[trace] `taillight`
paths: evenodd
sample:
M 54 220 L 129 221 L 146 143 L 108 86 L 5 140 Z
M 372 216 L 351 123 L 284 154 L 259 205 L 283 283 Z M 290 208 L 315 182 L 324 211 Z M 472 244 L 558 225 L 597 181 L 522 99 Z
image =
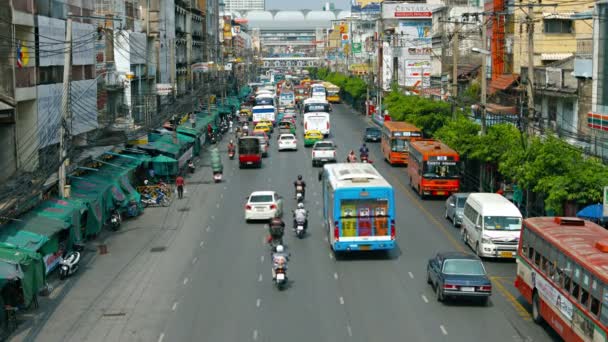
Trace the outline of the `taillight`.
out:
M 391 240 L 395 240 L 396 235 L 396 231 L 395 222 L 394 220 L 391 220 Z
M 250 210 L 253 208 L 249 205 L 246 205 L 245 208 L 246 210 Z
M 334 231 L 334 240 L 337 241 L 339 240 L 339 223 L 340 222 L 336 221 L 333 223 L 335 224 Z
M 481 286 L 479 287 L 479 291 L 487 292 L 491 292 L 492 291 L 492 287 L 491 285 L 487 285 L 485 286 Z
M 305 130 L 307 130 L 308 124 L 306 121 L 305 126 Z
M 329 131 L 330 125 L 330 123 L 328 122 L 326 122 L 326 127 Z
M 336 151 L 333 151 L 333 156 L 335 159 L 336 155 Z
M 316 153 L 314 150 L 312 153 L 313 158 L 316 157 Z
M 277 208 L 278 207 L 274 204 L 271 204 L 270 207 L 271 210 L 273 210 Z
M 444 284 L 443 287 L 443 289 L 450 290 L 456 290 L 460 287 L 456 285 L 446 284 Z

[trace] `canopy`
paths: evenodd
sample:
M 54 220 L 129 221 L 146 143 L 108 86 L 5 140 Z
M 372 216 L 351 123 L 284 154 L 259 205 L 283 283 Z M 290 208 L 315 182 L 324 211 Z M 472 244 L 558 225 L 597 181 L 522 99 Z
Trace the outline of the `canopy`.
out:
M 20 279 L 22 291 L 25 307 L 29 306 L 36 293 L 44 286 L 45 280 L 45 275 L 43 261 L 39 254 L 16 248 L 0 248 L 0 285 L 3 286 L 9 281 L 15 279 Z
M 158 155 L 152 159 L 152 167 L 157 175 L 162 176 L 170 176 L 174 175 L 178 173 L 178 160 L 162 155 Z
M 597 204 L 589 205 L 578 212 L 576 216 L 581 218 L 593 220 L 602 220 L 607 217 L 603 217 L 603 204 Z

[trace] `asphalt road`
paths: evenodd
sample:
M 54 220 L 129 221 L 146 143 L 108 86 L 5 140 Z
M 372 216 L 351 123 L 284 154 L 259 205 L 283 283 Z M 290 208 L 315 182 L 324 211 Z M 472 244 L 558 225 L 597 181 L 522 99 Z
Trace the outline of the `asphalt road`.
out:
M 409 188 L 404 168 L 394 168 L 383 162 L 377 144 L 371 146 L 371 156 L 376 166 L 396 190 L 398 251 L 390 254 L 360 254 L 335 260 L 322 231 L 320 186 L 317 177 L 318 169 L 311 168 L 310 149 L 301 148 L 296 152 L 276 152 L 276 136 L 272 136 L 271 154 L 266 158 L 262 169 L 239 169 L 236 161 L 224 160 L 225 183 L 208 185 L 209 170 L 198 170 L 194 178 L 188 180 L 186 199 L 174 202 L 170 208 L 159 208 L 141 219 L 159 229 L 130 235 L 134 249 L 127 262 L 117 258 L 112 269 L 109 262 L 102 274 L 94 265 L 75 280 L 75 285 L 56 307 L 55 314 L 68 313 L 58 321 L 48 317 L 24 340 L 59 341 L 206 341 L 212 342 L 273 341 L 414 341 L 550 341 L 556 339 L 550 331 L 533 323 L 512 285 L 515 272 L 515 262 L 486 262 L 486 267 L 493 278 L 494 292 L 488 308 L 474 302 L 438 303 L 425 277 L 426 261 L 437 252 L 449 250 L 468 250 L 459 239 L 458 231 L 443 219 L 443 201 L 420 201 Z M 306 206 L 310 213 L 308 237 L 298 241 L 291 230 L 286 230 L 286 246 L 292 257 L 289 266 L 290 287 L 281 293 L 271 283 L 270 252 L 264 241 L 266 234 L 262 223 L 246 224 L 242 215 L 246 195 L 255 190 L 274 190 L 285 196 L 285 222 L 291 227 L 291 212 L 295 207 L 293 183 L 297 174 L 302 174 L 307 182 Z M 332 115 L 332 139 L 338 144 L 339 159 L 344 159 L 349 149 L 359 150 L 362 130 L 369 123 L 343 105 L 337 105 Z M 97 281 L 102 289 L 83 292 L 81 285 L 93 287 Z M 153 246 L 162 246 L 167 249 L 159 253 L 148 253 Z M 123 313 L 115 318 L 106 316 L 114 312 Z M 144 223 L 126 222 L 126 226 Z M 300 122 L 298 135 L 302 143 Z

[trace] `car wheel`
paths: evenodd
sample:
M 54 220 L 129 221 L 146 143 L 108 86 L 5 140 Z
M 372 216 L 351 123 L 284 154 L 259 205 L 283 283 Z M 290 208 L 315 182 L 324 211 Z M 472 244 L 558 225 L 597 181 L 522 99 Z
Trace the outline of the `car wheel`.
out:
M 444 297 L 443 290 L 439 285 L 438 283 L 436 286 L 436 298 L 438 302 L 442 302 L 444 301 Z
M 532 317 L 534 322 L 540 325 L 543 321 L 543 319 L 540 312 L 540 300 L 538 295 L 536 292 L 533 294 L 532 305 Z
M 481 254 L 480 245 L 478 241 L 476 244 L 475 251 L 476 255 L 480 257 L 481 259 Z
M 444 213 L 444 217 L 446 220 L 450 220 L 448 213 L 448 212 L 447 208 Z
M 452 216 L 451 220 L 453 227 L 457 228 L 455 227 L 457 227 L 456 221 L 456 217 L 454 216 Z
M 429 270 L 427 268 L 427 284 L 432 285 L 432 281 L 431 279 Z
M 489 297 L 483 297 L 481 300 L 482 307 L 483 306 L 489 306 Z

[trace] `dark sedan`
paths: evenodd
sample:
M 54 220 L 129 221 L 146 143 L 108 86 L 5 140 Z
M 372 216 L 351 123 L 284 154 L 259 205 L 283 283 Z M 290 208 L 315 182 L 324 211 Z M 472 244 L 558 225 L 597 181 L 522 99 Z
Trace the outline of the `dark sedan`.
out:
M 488 302 L 488 299 L 492 292 L 492 285 L 481 260 L 477 256 L 462 252 L 447 252 L 445 253 L 439 253 L 433 258 L 429 260 L 427 267 L 427 282 L 436 290 L 436 297 L 439 302 L 444 301 L 447 297 L 472 298 L 480 298 L 485 306 Z
M 372 127 L 367 127 L 364 133 L 363 139 L 366 143 L 371 141 L 375 142 L 379 142 L 381 139 L 381 133 L 380 129 Z

